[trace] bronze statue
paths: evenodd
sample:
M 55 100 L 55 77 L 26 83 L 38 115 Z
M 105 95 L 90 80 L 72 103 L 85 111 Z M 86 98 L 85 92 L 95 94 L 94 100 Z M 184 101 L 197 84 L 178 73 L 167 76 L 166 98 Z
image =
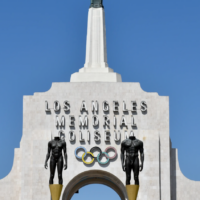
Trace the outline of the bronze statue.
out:
M 98 8 L 103 7 L 103 0 L 91 0 L 91 4 L 90 7 Z
M 61 184 L 62 186 L 63 180 L 62 175 L 63 165 L 63 161 L 62 150 L 64 153 L 64 157 L 65 161 L 64 170 L 68 169 L 67 168 L 67 158 L 66 147 L 66 143 L 65 141 L 60 139 L 60 137 L 54 137 L 54 140 L 50 141 L 48 144 L 48 151 L 46 157 L 45 163 L 45 167 L 46 169 L 48 168 L 48 164 L 47 163 L 50 158 L 50 174 L 49 184 L 53 184 L 53 181 L 56 167 L 57 165 L 58 174 L 59 184 Z M 51 159 L 50 157 L 50 153 L 51 155 Z
M 130 185 L 131 175 L 131 170 L 133 170 L 134 175 L 135 185 L 139 185 L 139 171 L 142 171 L 143 169 L 144 157 L 143 142 L 135 138 L 135 137 L 132 132 L 130 136 L 130 137 L 122 142 L 121 145 L 121 158 L 122 168 L 126 173 L 126 185 Z M 140 155 L 141 165 L 139 165 L 138 150 L 140 153 Z M 126 158 L 124 161 L 125 153 L 126 151 Z

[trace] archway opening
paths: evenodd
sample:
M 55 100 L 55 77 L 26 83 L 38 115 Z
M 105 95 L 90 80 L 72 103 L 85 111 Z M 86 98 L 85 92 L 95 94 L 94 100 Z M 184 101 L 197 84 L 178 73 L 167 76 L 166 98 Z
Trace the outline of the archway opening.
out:
M 71 200 L 78 200 L 82 199 L 89 200 L 108 200 L 112 199 L 117 200 L 121 200 L 121 199 L 117 193 L 114 190 L 107 186 L 100 184 L 91 184 L 86 186 L 85 186 L 79 189 L 79 193 L 75 193 L 72 197 Z
M 101 188 L 101 185 L 104 185 L 109 187 L 111 188 L 118 194 L 119 198 L 119 199 L 123 200 L 127 199 L 127 196 L 125 187 L 123 183 L 114 175 L 106 171 L 100 170 L 90 170 L 81 173 L 73 178 L 68 184 L 65 188 L 63 193 L 62 200 L 71 200 L 75 192 L 79 190 L 85 186 L 93 184 L 102 184 L 100 185 L 97 185 L 97 187 Z M 95 196 L 92 198 L 95 199 Z M 77 195 L 81 194 L 79 193 L 80 194 L 75 194 Z M 87 194 L 90 195 L 90 193 Z

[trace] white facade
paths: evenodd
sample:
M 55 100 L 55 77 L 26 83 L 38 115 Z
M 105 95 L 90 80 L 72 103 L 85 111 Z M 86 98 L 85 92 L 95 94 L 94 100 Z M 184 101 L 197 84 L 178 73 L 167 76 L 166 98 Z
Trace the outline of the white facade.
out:
M 24 96 L 23 103 L 23 133 L 19 148 L 15 150 L 15 154 L 13 167 L 9 175 L 0 181 L 0 198 L 3 200 L 50 200 L 49 181 L 49 176 L 50 172 L 44 168 L 44 164 L 47 152 L 47 144 L 55 134 L 62 130 L 67 144 L 68 166 L 68 170 L 63 171 L 63 190 L 61 200 L 68 200 L 74 192 L 85 184 L 96 183 L 107 184 L 117 192 L 123 200 L 127 198 L 125 187 L 125 174 L 122 169 L 120 158 L 120 146 L 126 132 L 134 131 L 135 137 L 143 141 L 145 158 L 143 171 L 140 174 L 140 187 L 137 200 L 179 200 L 200 199 L 200 193 L 198 189 L 200 186 L 200 182 L 191 181 L 184 177 L 180 170 L 178 163 L 177 150 L 171 148 L 169 129 L 169 98 L 164 96 L 160 96 L 156 93 L 148 93 L 142 90 L 139 83 L 122 83 L 120 75 L 113 72 L 107 64 L 104 12 L 102 8 L 90 8 L 89 13 L 86 58 L 85 66 L 79 72 L 72 75 L 71 79 L 71 83 L 53 83 L 49 91 L 42 93 L 36 93 L 32 96 Z M 96 161 L 90 165 L 86 165 L 82 161 L 77 159 L 74 154 L 75 149 L 80 146 L 84 146 L 89 152 L 92 147 L 96 146 L 100 147 L 103 152 L 108 146 L 112 146 L 117 149 L 118 157 L 105 165 L 101 165 Z M 83 127 L 79 126 L 79 121 L 80 115 L 83 119 L 86 114 L 88 118 L 88 127 Z M 99 105 L 97 114 L 92 112 L 92 101 L 97 101 Z M 94 139 L 94 132 L 98 130 L 102 138 L 98 143 Z M 104 130 L 110 130 L 110 142 L 105 142 Z M 94 114 L 99 118 L 99 125 L 94 127 L 92 121 Z M 104 113 L 102 105 L 105 100 L 109 105 L 109 111 Z M 119 112 L 114 112 L 113 101 L 118 101 L 119 105 Z M 61 119 L 61 117 L 65 117 L 65 124 L 57 126 L 57 119 Z M 83 101 L 87 107 L 88 112 L 81 112 L 80 109 Z M 109 128 L 104 126 L 105 114 L 110 120 Z M 76 137 L 76 141 L 70 141 L 70 131 L 74 131 Z M 115 131 L 120 132 L 121 137 L 121 141 L 115 141 Z M 127 127 L 120 125 L 122 116 L 126 117 Z M 137 102 L 137 111 L 132 113 L 132 101 Z M 75 121 L 75 127 L 70 126 L 70 116 L 74 115 Z M 65 111 L 63 107 L 66 100 L 70 105 L 69 110 Z M 56 112 L 54 104 L 56 100 L 60 105 L 60 110 Z M 147 106 L 147 110 L 142 112 L 141 102 L 145 102 Z M 127 111 L 123 111 L 123 105 L 125 102 Z M 90 140 L 88 141 L 87 134 L 88 130 L 90 133 Z M 57 183 L 57 173 L 54 179 L 54 183 Z M 137 126 L 132 126 L 132 118 Z M 114 124 L 114 116 L 116 119 L 116 127 Z M 84 138 L 86 142 L 79 142 Z M 82 131 L 82 137 L 81 139 L 80 130 Z M 132 184 L 134 184 L 133 177 Z
M 169 102 L 168 97 L 162 97 L 155 93 L 147 93 L 143 91 L 138 83 L 53 83 L 52 88 L 48 91 L 44 93 L 36 93 L 32 96 L 25 96 L 23 106 L 23 136 L 20 144 L 20 148 L 15 150 L 15 156 L 13 168 L 9 175 L 0 181 L 0 197 L 4 200 L 26 200 L 47 199 L 51 198 L 48 186 L 49 174 L 49 170 L 44 170 L 44 163 L 47 151 L 47 144 L 51 139 L 51 135 L 52 131 L 58 131 L 55 125 L 55 118 L 56 114 L 60 117 L 65 116 L 66 122 L 64 130 L 66 136 L 68 160 L 68 169 L 63 172 L 64 184 L 64 190 L 68 183 L 76 176 L 85 171 L 92 170 L 102 170 L 110 173 L 119 178 L 122 183 L 125 183 L 125 173 L 122 171 L 120 159 L 120 142 L 114 142 L 113 109 L 113 101 L 119 101 L 119 113 L 117 116 L 117 125 L 116 130 L 120 130 L 121 134 L 121 139 L 124 139 L 124 131 L 128 131 L 133 130 L 137 138 L 144 142 L 145 156 L 144 169 L 140 174 L 140 188 L 138 196 L 138 200 L 171 200 L 179 200 L 198 199 L 200 183 L 186 179 L 182 174 L 179 168 L 176 151 L 170 147 L 169 126 Z M 96 162 L 92 165 L 87 165 L 75 158 L 74 151 L 78 146 L 83 146 L 89 151 L 91 147 L 98 146 L 103 150 L 108 146 L 112 146 L 116 148 L 118 153 L 118 158 L 114 161 L 110 161 L 108 165 L 102 166 Z M 148 108 L 147 113 L 143 114 L 140 109 L 134 116 L 137 129 L 132 129 L 130 122 L 130 118 L 132 114 L 130 111 L 125 116 L 128 122 L 128 128 L 120 128 L 119 123 L 123 113 L 121 108 L 124 100 L 128 109 L 131 110 L 131 101 L 136 101 L 139 109 L 141 101 L 146 101 Z M 81 104 L 84 99 L 88 109 L 88 114 L 89 124 L 88 129 L 91 133 L 90 144 L 86 140 L 85 144 L 79 143 L 79 125 L 78 120 Z M 91 111 L 91 101 L 96 99 L 99 103 L 99 111 L 98 115 L 99 119 L 99 130 L 101 134 L 101 141 L 98 145 L 94 140 L 94 128 L 91 121 L 93 115 Z M 108 115 L 110 119 L 110 123 L 111 141 L 109 145 L 104 142 L 104 135 L 102 103 L 105 99 L 110 105 L 110 111 Z M 59 101 L 62 105 L 65 100 L 70 101 L 70 112 L 66 114 L 62 108 L 60 113 L 55 113 L 53 109 L 53 104 L 55 100 Z M 74 115 L 76 120 L 74 130 L 76 134 L 76 142 L 69 142 L 69 115 Z M 45 101 L 48 101 L 52 113 L 45 113 Z M 85 131 L 83 132 L 84 139 L 86 137 Z M 55 177 L 55 184 L 57 181 L 57 174 Z
M 86 56 L 85 63 L 84 67 L 80 69 L 78 73 L 75 73 L 71 75 L 70 83 L 71 82 L 121 82 L 121 75 L 117 73 L 113 72 L 113 70 L 112 69 L 108 67 L 107 60 L 106 34 L 105 16 L 104 9 L 102 8 L 91 8 L 89 9 L 88 18 L 87 36 L 86 51 Z

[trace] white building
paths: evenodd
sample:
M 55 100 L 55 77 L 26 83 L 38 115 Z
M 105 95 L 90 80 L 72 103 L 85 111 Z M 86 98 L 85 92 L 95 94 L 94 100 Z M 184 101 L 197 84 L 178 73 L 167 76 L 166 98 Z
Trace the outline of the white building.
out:
M 24 96 L 23 103 L 23 136 L 20 144 L 20 148 L 15 149 L 15 154 L 13 168 L 9 175 L 0 181 L 0 198 L 3 200 L 50 200 L 50 193 L 48 184 L 49 178 L 49 170 L 44 170 L 44 163 L 47 151 L 47 144 L 52 138 L 52 134 L 58 133 L 61 129 L 67 143 L 68 165 L 68 169 L 63 172 L 63 191 L 61 197 L 62 200 L 69 200 L 74 193 L 83 186 L 92 183 L 101 183 L 109 186 L 115 190 L 123 200 L 127 198 L 125 187 L 125 174 L 121 168 L 120 153 L 120 146 L 121 142 L 130 131 L 133 131 L 136 137 L 143 141 L 145 153 L 144 169 L 140 174 L 140 188 L 137 200 L 187 200 L 191 199 L 196 200 L 200 199 L 200 182 L 191 181 L 184 177 L 179 167 L 177 150 L 171 148 L 169 132 L 169 98 L 166 96 L 160 96 L 156 93 L 148 93 L 142 90 L 139 83 L 123 83 L 120 76 L 107 66 L 105 17 L 103 8 L 90 8 L 88 16 L 88 26 L 86 52 L 86 59 L 84 67 L 80 69 L 78 73 L 72 74 L 70 83 L 53 83 L 49 91 L 42 93 L 36 93 L 32 96 Z M 117 158 L 109 161 L 106 165 L 102 165 L 95 161 L 91 165 L 87 165 L 75 157 L 74 150 L 80 146 L 84 146 L 89 152 L 92 147 L 96 146 L 100 147 L 103 152 L 108 146 L 116 147 L 118 155 Z M 80 126 L 79 121 L 81 117 L 82 121 L 87 114 L 88 126 Z M 100 122 L 94 126 L 93 121 L 95 116 Z M 99 131 L 100 141 L 95 137 L 95 131 Z M 104 126 L 105 120 L 105 114 L 110 124 Z M 98 111 L 92 111 L 98 101 Z M 80 107 L 85 108 L 85 104 L 88 111 L 81 112 Z M 109 130 L 110 134 L 105 135 L 105 130 Z M 55 184 L 57 181 L 57 173 L 54 178 Z M 124 124 L 120 125 L 122 118 L 124 119 Z M 109 111 L 102 111 L 106 109 L 109 104 Z M 61 120 L 63 115 L 63 125 Z M 108 155 L 112 155 L 111 151 Z

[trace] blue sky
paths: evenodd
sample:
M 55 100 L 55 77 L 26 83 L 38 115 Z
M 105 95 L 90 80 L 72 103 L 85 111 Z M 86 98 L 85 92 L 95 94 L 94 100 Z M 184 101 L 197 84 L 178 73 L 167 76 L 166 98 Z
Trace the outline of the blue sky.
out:
M 108 62 L 109 66 L 122 75 L 123 82 L 140 82 L 143 89 L 148 92 L 157 92 L 161 95 L 170 97 L 170 135 L 173 147 L 178 149 L 180 167 L 185 176 L 191 179 L 200 181 L 200 161 L 199 157 L 200 147 L 199 143 L 200 139 L 200 88 L 200 66 L 200 0 L 194 0 L 139 0 L 129 0 L 125 1 L 119 0 L 104 0 L 106 19 Z M 53 82 L 69 82 L 71 74 L 84 66 L 88 8 L 91 0 L 79 0 L 73 1 L 61 0 L 57 1 L 47 0 L 9 0 L 0 2 L 0 111 L 0 126 L 1 134 L 0 157 L 1 163 L 0 178 L 4 177 L 10 172 L 13 162 L 14 148 L 18 148 L 22 135 L 22 105 L 23 95 L 31 95 L 35 92 L 43 92 L 48 90 Z M 88 199 L 89 191 L 97 191 L 99 187 L 95 185 L 83 188 L 79 194 Z M 102 191 L 106 191 L 107 196 L 114 195 L 112 190 L 101 185 Z M 105 195 L 98 198 L 110 199 Z M 77 200 L 74 195 L 73 200 Z

